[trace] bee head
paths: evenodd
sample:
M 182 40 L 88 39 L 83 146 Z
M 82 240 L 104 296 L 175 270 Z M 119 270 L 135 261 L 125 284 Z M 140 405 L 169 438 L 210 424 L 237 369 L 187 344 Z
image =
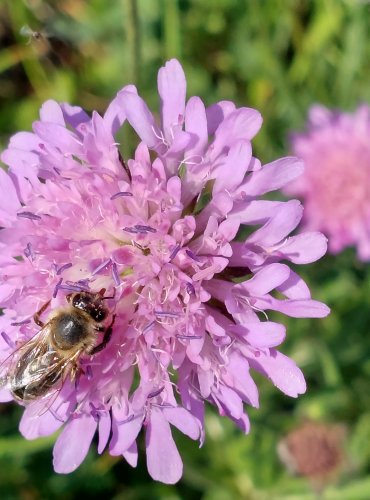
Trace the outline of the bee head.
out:
M 85 312 L 96 322 L 101 322 L 108 316 L 108 311 L 103 302 L 104 298 L 105 289 L 102 289 L 100 292 L 96 293 L 87 292 L 83 291 L 74 293 L 67 296 L 67 300 L 72 306 Z

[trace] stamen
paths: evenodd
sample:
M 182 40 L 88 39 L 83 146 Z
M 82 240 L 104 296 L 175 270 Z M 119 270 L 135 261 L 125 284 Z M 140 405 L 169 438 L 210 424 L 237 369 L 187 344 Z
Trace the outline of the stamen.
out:
M 198 262 L 201 262 L 200 258 L 195 254 L 191 250 L 187 249 L 186 252 L 187 255 L 192 259 Z
M 152 392 L 153 393 L 148 394 L 147 399 L 149 399 L 153 398 L 157 396 L 164 390 L 164 386 L 163 386 L 157 390 Z
M 92 276 L 96 275 L 98 273 L 106 267 L 112 262 L 110 258 L 108 259 L 102 263 L 96 268 L 94 270 L 91 274 L 92 274 Z
M 194 295 L 195 293 L 195 289 L 192 283 L 188 282 L 186 284 L 186 290 L 189 295 Z
M 117 193 L 111 196 L 110 199 L 113 200 L 114 200 L 120 197 L 131 197 L 134 195 L 130 192 L 117 192 Z
M 218 271 L 219 267 L 217 264 L 213 264 L 205 269 L 199 271 L 192 276 L 193 281 L 198 281 L 204 279 L 210 278 L 211 277 Z
M 13 349 L 17 346 L 16 345 L 10 337 L 3 331 L 2 333 L 1 331 L 1 335 L 4 340 L 11 349 Z
M 161 318 L 179 318 L 180 316 L 180 314 L 174 312 L 158 311 L 154 311 L 155 316 Z
M 26 218 L 32 220 L 41 220 L 41 217 L 38 215 L 28 211 L 24 211 L 26 212 L 21 212 L 17 213 L 17 217 L 22 218 Z
M 152 233 L 156 233 L 157 231 L 156 229 L 150 226 L 144 225 L 135 225 L 134 227 L 140 231 L 150 232 Z
M 85 291 L 89 292 L 90 290 L 86 287 L 82 286 L 81 284 L 75 283 L 76 284 L 67 281 L 65 285 L 60 285 L 58 288 L 58 289 L 70 291 L 76 291 L 78 292 Z
M 124 227 L 123 230 L 130 233 L 135 234 L 145 234 L 149 232 L 154 233 L 158 232 L 157 231 L 156 229 L 150 226 L 142 225 L 139 224 L 132 227 Z
M 93 377 L 92 369 L 90 365 L 89 364 L 86 368 L 86 375 L 88 380 L 90 381 Z
M 19 326 L 30 323 L 32 321 L 29 319 L 24 320 L 19 322 L 13 322 L 12 321 L 11 326 Z
M 182 246 L 178 245 L 174 247 L 169 257 L 170 260 L 174 259 L 179 251 L 180 251 L 181 247 Z
M 132 234 L 137 234 L 140 232 L 134 227 L 124 227 L 123 230 L 124 231 L 128 232 Z
M 117 264 L 114 262 L 113 262 L 111 270 L 112 272 L 112 276 L 114 281 L 116 285 L 117 286 L 118 286 L 122 283 L 121 282 L 118 271 Z
M 188 335 L 183 335 L 177 334 L 176 337 L 178 339 L 188 340 L 197 339 L 202 339 L 203 337 L 204 336 L 198 335 L 192 335 L 194 336 Z
M 150 331 L 153 326 L 156 322 L 154 319 L 153 322 L 152 320 L 149 324 L 148 323 L 142 331 L 142 334 L 146 334 L 149 330 Z
M 61 284 L 63 280 L 63 278 L 60 278 L 60 279 L 56 285 L 54 289 L 53 296 L 53 298 L 56 298 L 58 292 L 60 287 L 61 287 Z
M 34 253 L 30 242 L 28 242 L 26 248 L 24 249 L 24 253 L 25 257 L 33 259 Z
M 72 267 L 73 264 L 71 263 L 66 263 L 56 270 L 56 274 L 59 275 L 65 270 L 71 267 Z

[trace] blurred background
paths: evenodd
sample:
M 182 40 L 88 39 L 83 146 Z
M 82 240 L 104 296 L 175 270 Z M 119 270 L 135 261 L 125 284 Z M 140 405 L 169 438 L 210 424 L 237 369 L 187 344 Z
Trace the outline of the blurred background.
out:
M 264 116 L 264 126 L 254 142 L 255 155 L 267 162 L 289 153 L 288 134 L 304 128 L 308 108 L 313 102 L 350 111 L 362 102 L 370 102 L 370 4 L 364 0 L 72 0 L 0 0 L 0 149 L 5 146 L 11 134 L 19 130 L 29 130 L 41 103 L 48 98 L 79 104 L 89 111 L 95 109 L 102 113 L 115 93 L 126 83 L 135 83 L 152 108 L 158 110 L 156 79 L 157 70 L 167 58 L 177 57 L 184 66 L 188 83 L 188 95 L 200 95 L 208 105 L 219 99 L 230 99 L 241 105 L 257 108 Z M 153 482 L 147 474 L 144 453 L 136 470 L 117 457 L 98 456 L 93 445 L 83 465 L 75 472 L 66 476 L 54 474 L 52 468 L 52 447 L 55 437 L 26 442 L 17 432 L 21 409 L 13 404 L 1 404 L 0 409 L 0 498 L 5 499 L 65 499 L 84 498 L 177 500 L 182 499 L 222 500 L 235 499 L 315 499 L 320 488 L 325 485 L 324 498 L 348 500 L 370 499 L 370 266 L 357 261 L 354 249 L 349 249 L 335 257 L 328 255 L 316 264 L 300 267 L 299 271 L 310 285 L 314 297 L 329 304 L 334 312 L 325 320 L 278 318 L 288 326 L 288 337 L 281 351 L 293 357 L 305 373 L 308 383 L 308 393 L 296 400 L 281 395 L 273 385 L 256 375 L 261 397 L 261 409 L 249 411 L 252 425 L 250 436 L 246 436 L 210 408 L 207 414 L 207 439 L 203 448 L 174 432 L 185 466 L 183 479 L 177 485 L 168 486 Z M 277 447 L 291 467 L 303 461 L 301 475 L 292 476 L 278 458 Z M 323 459 L 322 469 L 314 478 L 308 462 Z M 297 456 L 285 456 L 288 440 L 294 443 Z M 314 447 L 318 458 L 313 458 L 307 451 Z

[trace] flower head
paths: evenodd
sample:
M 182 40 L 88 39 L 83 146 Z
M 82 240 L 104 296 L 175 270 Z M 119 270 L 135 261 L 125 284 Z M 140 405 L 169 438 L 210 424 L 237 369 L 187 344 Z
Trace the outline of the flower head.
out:
M 71 472 L 83 461 L 96 431 L 99 437 L 99 454 L 108 446 L 111 455 L 122 455 L 134 467 L 137 461 L 137 437 L 141 429 L 145 430 L 148 470 L 152 478 L 172 484 L 182 475 L 182 462 L 171 434 L 172 425 L 193 439 L 204 440 L 204 408 L 206 400 L 248 433 L 250 427 L 244 403 L 258 407 L 258 392 L 249 369 L 261 372 L 286 394 L 295 397 L 305 391 L 304 377 L 294 362 L 275 349 L 285 337 L 285 326 L 269 320 L 266 311 L 276 310 L 294 317 L 323 317 L 329 312 L 326 306 L 311 299 L 307 285 L 287 264 L 313 262 L 326 251 L 326 238 L 315 232 L 289 236 L 302 218 L 301 203 L 259 200 L 259 196 L 282 186 L 302 173 L 302 163 L 294 158 L 284 158 L 263 166 L 253 155 L 250 142 L 262 124 L 259 112 L 223 101 L 206 108 L 198 96 L 185 101 L 186 83 L 182 67 L 173 59 L 159 71 L 158 86 L 161 102 L 161 121 L 159 125 L 133 86 L 125 87 L 112 102 L 103 117 L 94 112 L 91 118 L 80 108 L 49 101 L 44 104 L 32 133 L 22 132 L 15 135 L 1 157 L 10 169 L 0 172 L 1 261 L 0 296 L 4 313 L 0 320 L 0 357 L 12 357 L 15 346 L 35 337 L 39 328 L 31 321 L 34 313 L 51 298 L 50 310 L 65 306 L 67 295 L 77 291 L 98 292 L 104 288 L 111 297 L 107 302 L 115 317 L 111 339 L 100 352 L 83 351 L 75 362 L 76 379 L 68 375 L 45 396 L 27 404 L 19 429 L 28 439 L 48 434 L 65 425 L 54 447 L 54 467 L 57 472 Z M 114 135 L 126 119 L 142 139 L 132 159 L 122 160 Z M 15 394 L 6 385 L 1 392 L 2 400 L 11 400 Z M 248 237 L 239 237 L 250 225 Z
M 309 115 L 308 129 L 306 133 L 296 134 L 291 138 L 294 154 L 303 159 L 305 164 L 305 173 L 286 188 L 287 193 L 301 196 L 305 202 L 304 227 L 310 230 L 321 230 L 329 237 L 329 250 L 333 253 L 338 253 L 348 246 L 353 245 L 357 246 L 358 257 L 365 261 L 370 260 L 370 147 L 369 143 L 370 127 L 370 106 L 362 105 L 352 114 L 332 111 L 320 106 L 313 106 Z

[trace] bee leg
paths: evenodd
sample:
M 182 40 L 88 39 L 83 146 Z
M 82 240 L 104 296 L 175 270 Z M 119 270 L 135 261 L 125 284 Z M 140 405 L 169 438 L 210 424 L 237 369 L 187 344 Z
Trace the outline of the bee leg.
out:
M 44 304 L 34 315 L 33 318 L 36 324 L 41 327 L 43 328 L 46 325 L 40 319 L 41 314 L 46 310 L 50 303 L 50 300 Z
M 114 314 L 112 317 L 111 323 L 109 325 L 105 330 L 102 342 L 91 350 L 89 354 L 93 355 L 103 350 L 110 340 L 112 335 L 113 327 L 113 323 L 114 325 L 116 315 Z

